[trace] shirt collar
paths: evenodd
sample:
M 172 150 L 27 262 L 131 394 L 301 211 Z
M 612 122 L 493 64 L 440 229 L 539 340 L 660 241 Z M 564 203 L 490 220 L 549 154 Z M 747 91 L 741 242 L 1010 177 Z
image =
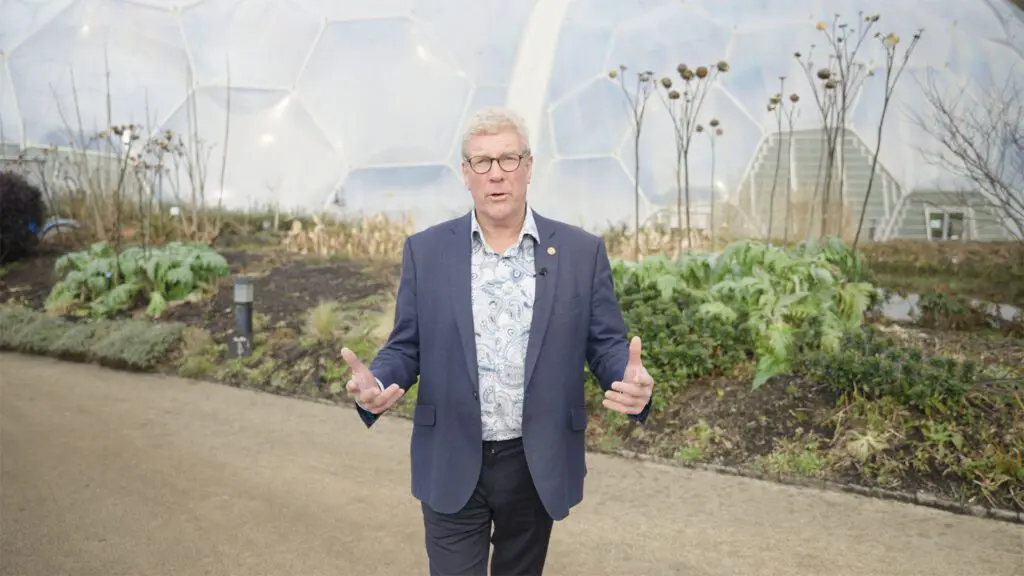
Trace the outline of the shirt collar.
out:
M 528 203 L 526 209 L 526 216 L 518 238 L 517 244 L 521 243 L 526 236 L 532 237 L 536 243 L 539 241 L 539 233 L 533 213 L 532 209 Z M 471 237 L 475 238 L 478 234 L 481 239 L 483 238 L 482 230 L 476 217 L 474 208 L 471 212 Z

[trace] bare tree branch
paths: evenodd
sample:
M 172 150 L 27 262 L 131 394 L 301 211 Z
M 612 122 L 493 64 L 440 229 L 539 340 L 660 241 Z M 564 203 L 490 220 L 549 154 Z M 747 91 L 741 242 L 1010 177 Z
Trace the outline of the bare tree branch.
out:
M 1004 219 L 1004 226 L 1017 240 L 1024 241 L 1024 105 L 1022 88 L 1011 74 L 1003 86 L 985 91 L 975 99 L 963 89 L 954 94 L 944 93 L 930 74 L 926 85 L 921 87 L 930 108 L 924 115 L 918 113 L 914 115 L 915 122 L 939 144 L 938 150 L 918 149 L 926 161 L 970 182 L 976 186 L 992 209 Z

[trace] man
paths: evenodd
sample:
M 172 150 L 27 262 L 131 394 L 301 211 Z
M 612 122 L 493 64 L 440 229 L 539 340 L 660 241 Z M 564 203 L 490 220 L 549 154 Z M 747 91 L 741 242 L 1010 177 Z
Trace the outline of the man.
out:
M 642 365 L 639 337 L 627 344 L 626 329 L 615 296 L 607 252 L 601 239 L 572 226 L 544 218 L 528 208 L 526 197 L 533 164 L 525 125 L 514 112 L 493 108 L 476 114 L 463 139 L 463 174 L 475 206 L 469 214 L 410 236 L 405 243 L 393 332 L 368 369 L 347 348 L 341 351 L 353 374 L 346 388 L 357 400 L 357 409 L 368 428 L 420 378 L 412 432 L 412 492 L 422 505 L 430 575 L 486 575 L 491 543 L 495 547 L 491 567 L 494 576 L 542 574 L 553 522 L 565 518 L 582 497 L 585 467 L 584 362 L 588 363 L 605 392 L 604 407 L 645 420 L 649 411 L 653 381 Z

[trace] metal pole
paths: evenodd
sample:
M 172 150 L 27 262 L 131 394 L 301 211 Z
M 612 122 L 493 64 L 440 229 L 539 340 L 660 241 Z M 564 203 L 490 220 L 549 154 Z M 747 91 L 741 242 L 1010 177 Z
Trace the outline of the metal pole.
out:
M 237 357 L 251 356 L 253 346 L 253 324 L 254 290 L 252 279 L 247 276 L 237 276 L 234 285 L 235 319 L 235 332 L 232 349 L 233 355 Z

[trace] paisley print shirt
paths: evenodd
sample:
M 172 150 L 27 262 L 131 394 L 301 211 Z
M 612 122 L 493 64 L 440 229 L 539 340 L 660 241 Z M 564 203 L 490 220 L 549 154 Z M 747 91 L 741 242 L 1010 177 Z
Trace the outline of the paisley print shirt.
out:
M 517 243 L 500 255 L 487 245 L 473 211 L 471 224 L 472 244 L 471 268 L 472 300 L 481 406 L 483 438 L 486 442 L 521 438 L 525 377 L 525 361 L 532 319 L 535 294 L 535 268 L 534 251 L 539 235 L 532 211 L 528 206 L 524 224 Z

